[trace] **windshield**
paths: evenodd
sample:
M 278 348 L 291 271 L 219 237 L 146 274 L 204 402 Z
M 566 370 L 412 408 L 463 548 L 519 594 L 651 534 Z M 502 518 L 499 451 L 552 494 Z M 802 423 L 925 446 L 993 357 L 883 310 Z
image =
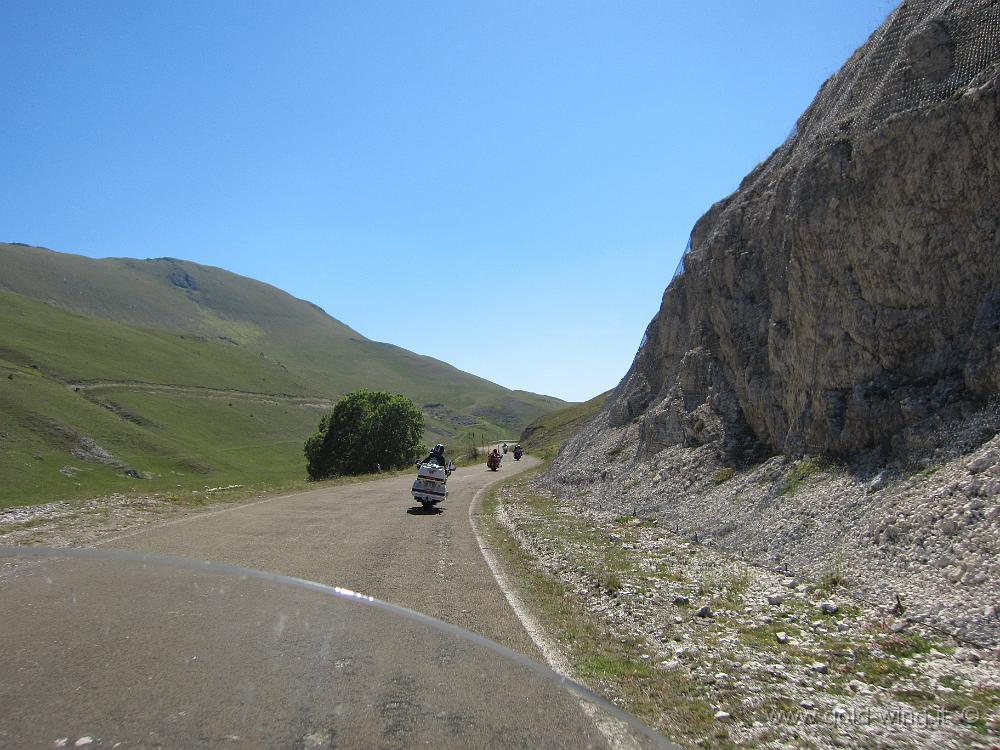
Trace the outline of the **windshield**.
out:
M 231 566 L 123 552 L 0 547 L 0 612 L 5 646 L 0 651 L 1 746 L 19 747 L 283 747 L 673 747 L 649 729 L 575 683 L 488 640 L 437 620 L 343 589 Z

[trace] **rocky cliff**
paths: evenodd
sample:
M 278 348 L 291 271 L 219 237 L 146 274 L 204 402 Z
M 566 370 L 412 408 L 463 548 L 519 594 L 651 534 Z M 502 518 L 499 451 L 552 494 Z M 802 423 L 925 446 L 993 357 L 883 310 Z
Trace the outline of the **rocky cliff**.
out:
M 681 272 L 672 281 L 633 365 L 610 402 L 608 415 L 612 426 L 639 420 L 642 452 L 651 454 L 668 445 L 719 442 L 733 458 L 766 452 L 851 454 L 898 439 L 907 426 L 996 393 L 1000 385 L 1000 9 L 996 0 L 906 1 L 822 88 L 786 143 L 744 180 L 738 191 L 714 206 L 695 226 Z
M 857 595 L 890 604 L 900 594 L 913 615 L 979 641 L 1000 642 L 997 547 L 1000 531 L 1000 417 L 995 398 L 1000 387 L 1000 2 L 996 0 L 906 0 L 822 88 L 786 142 L 695 224 L 688 253 L 666 292 L 631 367 L 598 416 L 566 445 L 543 481 L 551 487 L 599 508 L 650 516 L 671 531 L 793 574 L 849 580 Z

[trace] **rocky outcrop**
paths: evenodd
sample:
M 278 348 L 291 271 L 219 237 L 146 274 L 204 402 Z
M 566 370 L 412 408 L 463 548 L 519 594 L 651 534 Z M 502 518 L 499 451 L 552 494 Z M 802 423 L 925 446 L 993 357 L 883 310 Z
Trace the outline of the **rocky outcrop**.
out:
M 907 0 L 823 87 L 787 142 L 743 181 L 739 191 L 717 204 L 696 224 L 682 269 L 670 285 L 630 370 L 611 398 L 600 423 L 611 427 L 636 426 L 640 455 L 650 456 L 669 446 L 717 444 L 730 459 L 751 459 L 768 453 L 852 455 L 871 448 L 905 448 L 907 429 L 933 418 L 953 417 L 1000 390 L 1000 6 L 990 0 Z
M 631 368 L 598 416 L 569 441 L 541 482 L 604 513 L 646 515 L 674 532 L 761 565 L 817 580 L 837 579 L 849 594 L 894 611 L 901 596 L 911 617 L 973 643 L 999 644 L 997 543 L 1000 515 L 1000 243 L 1000 3 L 995 0 L 907 0 L 823 87 L 787 142 L 746 178 L 737 192 L 711 208 L 692 231 L 690 250 L 666 292 Z

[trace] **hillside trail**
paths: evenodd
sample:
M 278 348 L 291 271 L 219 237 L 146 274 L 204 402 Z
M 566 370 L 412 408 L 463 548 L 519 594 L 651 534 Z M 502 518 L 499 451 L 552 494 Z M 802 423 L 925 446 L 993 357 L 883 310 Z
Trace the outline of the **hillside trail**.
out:
M 127 390 L 141 391 L 150 393 L 175 392 L 221 398 L 234 397 L 270 403 L 289 403 L 325 409 L 331 408 L 334 402 L 327 397 L 263 392 L 256 392 L 233 389 L 225 389 L 177 384 L 152 383 L 139 381 L 91 380 L 67 383 L 68 387 L 76 391 Z

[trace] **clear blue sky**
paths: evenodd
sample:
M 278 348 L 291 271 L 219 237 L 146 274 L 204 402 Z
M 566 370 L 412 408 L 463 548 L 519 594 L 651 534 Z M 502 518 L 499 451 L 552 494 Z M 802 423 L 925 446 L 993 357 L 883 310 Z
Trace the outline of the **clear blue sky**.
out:
M 581 401 L 615 385 L 625 373 L 697 218 L 782 142 L 817 90 L 895 6 L 890 0 L 746 0 L 359 2 L 145 2 L 5 0 L 0 5 L 0 238 L 93 256 L 182 257 L 263 280 L 318 304 L 365 335 L 428 354 L 505 385 Z M 450 336 L 423 338 L 429 319 L 443 319 Z

